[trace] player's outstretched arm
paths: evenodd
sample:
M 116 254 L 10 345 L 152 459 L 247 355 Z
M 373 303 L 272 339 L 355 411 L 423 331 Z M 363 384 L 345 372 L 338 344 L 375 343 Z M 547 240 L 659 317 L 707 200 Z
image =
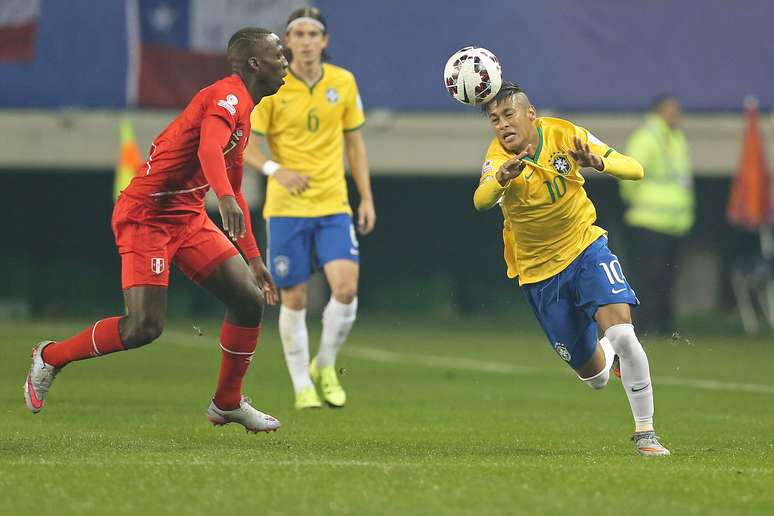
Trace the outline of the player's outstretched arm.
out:
M 526 149 L 502 164 L 495 174 L 486 174 L 481 178 L 480 183 L 474 194 L 474 206 L 479 211 L 484 211 L 489 209 L 496 205 L 502 196 L 508 185 L 511 180 L 519 176 L 525 168 L 526 164 L 523 160 L 524 157 L 532 155 L 532 147 L 530 143 Z
M 614 151 L 608 156 L 604 157 L 592 152 L 588 144 L 584 142 L 578 137 L 574 135 L 573 140 L 574 149 L 568 151 L 569 155 L 582 167 L 589 167 L 604 172 L 620 179 L 633 180 L 639 180 L 645 175 L 642 167 L 639 162 L 632 158 Z
M 474 194 L 474 205 L 477 211 L 485 211 L 495 206 L 505 191 L 507 186 L 501 186 L 495 178 L 495 175 L 490 173 L 482 177 L 480 182 Z
M 615 151 L 608 156 L 603 158 L 604 167 L 603 171 L 620 179 L 629 180 L 641 180 L 644 176 L 644 170 L 642 166 L 638 161 L 631 157 Z

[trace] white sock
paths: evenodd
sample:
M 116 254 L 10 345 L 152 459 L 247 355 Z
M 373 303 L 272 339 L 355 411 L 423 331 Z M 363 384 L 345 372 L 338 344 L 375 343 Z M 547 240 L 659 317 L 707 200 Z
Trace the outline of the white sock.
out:
M 295 392 L 298 392 L 305 388 L 313 386 L 309 372 L 309 339 L 305 319 L 307 309 L 294 310 L 282 305 L 280 309 L 279 322 L 279 329 L 287 366 Z
M 338 301 L 332 296 L 323 313 L 323 324 L 320 345 L 317 357 L 317 364 L 319 368 L 335 365 L 336 357 L 339 350 L 347 338 L 355 321 L 356 317 L 358 301 L 357 297 L 349 304 L 344 304 Z
M 605 363 L 602 370 L 595 375 L 589 378 L 580 378 L 585 383 L 596 390 L 604 388 L 607 384 L 609 380 L 610 371 L 615 353 L 607 337 L 603 337 L 598 341 L 603 350 L 605 358 Z
M 619 357 L 621 369 L 621 379 L 629 401 L 634 418 L 636 431 L 652 430 L 654 409 L 653 394 L 647 356 L 638 339 L 631 324 L 619 324 L 608 328 L 605 334 L 615 352 Z

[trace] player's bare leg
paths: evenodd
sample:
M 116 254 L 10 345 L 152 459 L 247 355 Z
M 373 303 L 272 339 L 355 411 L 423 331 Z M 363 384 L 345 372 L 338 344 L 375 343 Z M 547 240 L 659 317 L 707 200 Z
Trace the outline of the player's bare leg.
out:
M 250 269 L 240 256 L 233 256 L 224 262 L 203 282 L 203 286 L 221 300 L 226 306 L 226 313 L 220 336 L 222 353 L 221 358 L 221 367 L 215 395 L 207 411 L 207 417 L 214 425 L 222 425 L 235 422 L 244 426 L 248 432 L 269 432 L 278 429 L 281 423 L 275 418 L 252 407 L 249 400 L 242 395 L 242 383 L 257 346 L 264 307 L 263 293 L 258 286 Z
M 311 361 L 310 370 L 312 379 L 319 384 L 325 401 L 332 407 L 343 407 L 346 403 L 346 394 L 339 381 L 335 365 L 338 352 L 346 340 L 356 319 L 357 307 L 357 289 L 359 273 L 359 266 L 357 262 L 344 259 L 330 261 L 324 265 L 324 271 L 331 290 L 331 297 L 323 313 L 323 324 L 320 344 L 317 356 Z
M 127 315 L 120 317 L 112 317 L 100 320 L 76 335 L 60 342 L 44 341 L 33 348 L 31 368 L 23 387 L 25 401 L 28 407 L 34 414 L 43 408 L 47 394 L 54 379 L 64 366 L 71 362 L 96 357 L 115 352 L 138 347 L 148 344 L 160 336 L 164 327 L 166 307 L 166 288 L 158 286 L 138 286 L 125 290 L 125 304 L 127 308 Z
M 627 394 L 635 422 L 635 432 L 633 438 L 640 454 L 647 456 L 661 456 L 671 454 L 658 440 L 653 425 L 653 416 L 654 412 L 653 393 L 647 356 L 636 335 L 631 320 L 630 306 L 625 304 L 602 305 L 598 310 L 595 317 L 600 328 L 608 339 L 620 362 L 622 383 Z
M 297 410 L 319 408 L 323 405 L 318 396 L 312 381 L 309 370 L 310 362 L 309 340 L 306 322 L 307 283 L 301 283 L 281 290 L 281 304 L 279 320 L 279 329 L 285 358 L 295 395 L 294 405 Z

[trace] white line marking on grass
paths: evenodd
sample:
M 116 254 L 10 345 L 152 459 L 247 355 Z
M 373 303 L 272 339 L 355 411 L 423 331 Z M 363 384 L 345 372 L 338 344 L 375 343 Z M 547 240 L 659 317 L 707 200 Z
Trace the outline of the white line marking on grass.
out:
M 420 365 L 437 368 L 444 368 L 502 374 L 543 374 L 553 376 L 559 376 L 559 371 L 554 372 L 542 371 L 530 367 L 513 365 L 496 362 L 490 362 L 471 359 L 430 355 L 405 354 L 374 348 L 362 347 L 345 348 L 341 352 L 349 357 L 384 363 L 398 363 Z M 714 380 L 658 376 L 654 378 L 654 385 L 666 385 L 704 390 L 774 394 L 774 385 L 727 382 Z
M 774 394 L 774 385 L 750 384 L 701 379 L 687 379 L 675 377 L 656 377 L 655 383 L 665 385 L 681 386 L 707 390 L 732 391 L 770 394 Z
M 153 466 L 192 466 L 247 465 L 297 466 L 308 467 L 322 466 L 343 467 L 369 467 L 386 468 L 409 467 L 435 467 L 439 464 L 411 462 L 388 462 L 353 460 L 301 460 L 297 461 L 280 459 L 276 460 L 265 459 L 253 460 L 247 458 L 235 460 L 231 459 L 218 460 L 198 459 L 176 459 L 154 460 L 141 459 L 135 460 L 118 458 L 102 461 L 86 459 L 82 460 L 69 458 L 60 460 L 40 459 L 19 459 L 6 462 L 13 466 L 57 465 L 78 466 L 92 466 L 96 467 L 130 465 Z
M 530 372 L 536 372 L 534 368 L 479 360 L 431 355 L 410 355 L 372 348 L 357 347 L 355 348 L 348 348 L 343 352 L 351 357 L 386 363 L 402 363 L 419 364 L 437 368 L 448 368 L 484 372 L 506 374 L 522 374 Z

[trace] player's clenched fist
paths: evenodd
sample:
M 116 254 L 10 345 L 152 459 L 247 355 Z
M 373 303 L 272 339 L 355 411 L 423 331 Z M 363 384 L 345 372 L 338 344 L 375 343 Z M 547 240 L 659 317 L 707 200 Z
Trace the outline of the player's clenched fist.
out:
M 229 195 L 225 195 L 219 199 L 219 209 L 222 219 L 223 227 L 231 239 L 235 241 L 240 238 L 244 237 L 246 231 L 244 215 L 234 196 Z
M 532 147 L 530 143 L 523 151 L 504 163 L 502 165 L 496 174 L 496 179 L 501 186 L 505 186 L 509 181 L 519 176 L 527 164 L 522 159 L 532 154 Z

